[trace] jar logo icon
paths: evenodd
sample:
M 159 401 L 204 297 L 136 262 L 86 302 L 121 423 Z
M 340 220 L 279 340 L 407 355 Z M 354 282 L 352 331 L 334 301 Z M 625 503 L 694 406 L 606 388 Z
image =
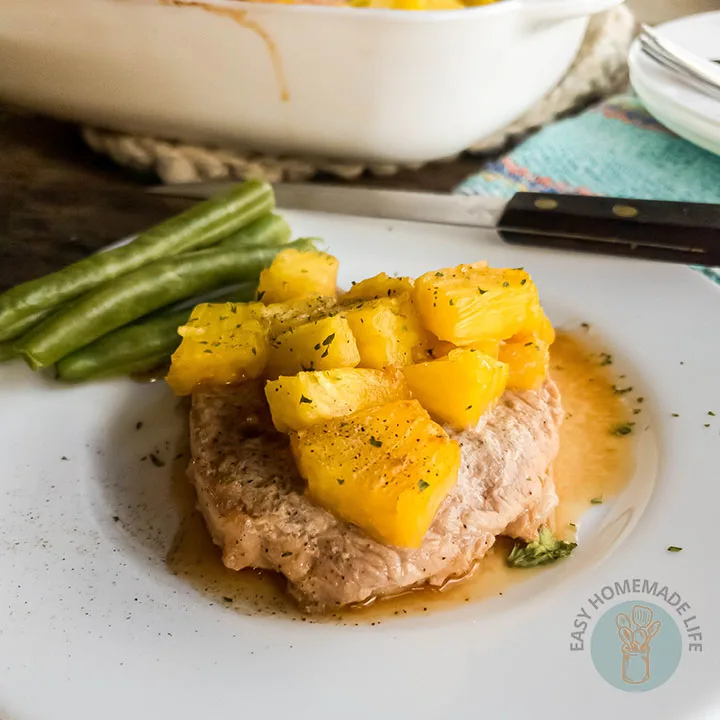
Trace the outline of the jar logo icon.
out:
M 662 608 L 652 603 L 637 600 L 620 603 L 607 609 L 599 619 L 592 632 L 591 645 L 591 655 L 594 666 L 602 677 L 614 687 L 627 692 L 645 692 L 658 687 L 668 681 L 676 671 L 682 657 L 682 638 L 677 622 Z
M 655 620 L 651 609 L 642 605 L 633 605 L 630 618 L 626 613 L 621 612 L 616 615 L 616 624 L 622 650 L 622 677 L 624 682 L 632 684 L 639 684 L 647 682 L 650 678 L 651 668 L 650 664 L 651 642 L 661 629 L 662 624 L 660 620 Z

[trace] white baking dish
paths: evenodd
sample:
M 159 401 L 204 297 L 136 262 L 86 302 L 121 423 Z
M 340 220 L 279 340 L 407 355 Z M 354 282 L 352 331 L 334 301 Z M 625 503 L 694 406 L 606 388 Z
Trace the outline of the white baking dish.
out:
M 0 11 L 0 99 L 70 119 L 137 133 L 280 153 L 383 162 L 419 163 L 454 154 L 518 117 L 557 83 L 570 65 L 580 45 L 590 15 L 619 4 L 622 0 L 503 0 L 497 4 L 456 11 L 423 12 L 249 3 L 239 0 L 1 0 Z

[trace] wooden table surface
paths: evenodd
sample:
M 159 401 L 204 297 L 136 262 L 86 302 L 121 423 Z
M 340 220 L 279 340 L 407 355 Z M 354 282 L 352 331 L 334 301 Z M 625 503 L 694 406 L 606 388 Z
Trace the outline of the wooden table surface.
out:
M 157 182 L 156 177 L 139 175 L 118 167 L 109 160 L 92 152 L 84 143 L 75 125 L 16 111 L 0 108 L 0 291 L 18 283 L 60 268 L 115 240 L 137 232 L 186 207 L 189 201 L 146 195 L 144 188 Z M 417 171 L 405 171 L 386 178 L 364 177 L 356 184 L 419 190 L 448 191 L 479 168 L 483 159 L 463 157 L 450 163 L 434 164 Z M 335 180 L 327 177 L 318 179 L 326 182 Z

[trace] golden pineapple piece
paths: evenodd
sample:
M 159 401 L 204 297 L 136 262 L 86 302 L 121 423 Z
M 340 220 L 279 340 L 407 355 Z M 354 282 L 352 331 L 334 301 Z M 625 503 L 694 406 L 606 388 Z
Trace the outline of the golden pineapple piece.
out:
M 166 380 L 177 395 L 188 395 L 197 386 L 203 384 L 226 384 L 260 376 L 263 372 L 269 354 L 269 332 L 267 322 L 263 319 L 264 307 L 259 303 L 205 303 L 195 307 L 188 322 L 177 331 L 184 338 L 172 357 L 170 369 Z
M 549 319 L 538 301 L 532 305 L 527 325 L 516 334 L 511 340 L 525 338 L 526 340 L 538 338 L 550 345 L 555 341 L 555 331 Z
M 314 500 L 341 518 L 358 526 L 379 542 L 408 547 L 419 547 L 442 501 L 456 483 L 460 460 L 460 448 L 416 401 L 410 400 L 368 408 L 350 416 L 315 425 L 290 437 L 292 448 L 300 473 L 308 481 L 308 493 Z
M 406 317 L 399 314 L 400 307 L 395 298 L 386 299 L 362 302 L 342 313 L 349 324 L 355 338 L 360 356 L 360 367 L 380 369 L 395 366 L 408 365 L 412 360 L 412 350 L 417 338 L 410 330 Z
M 463 347 L 485 340 L 501 340 L 511 337 L 528 325 L 528 319 L 533 303 L 537 301 L 537 291 L 529 275 L 523 269 L 495 269 L 473 264 L 427 273 L 416 281 L 413 298 L 415 305 L 426 328 L 441 339 Z
M 358 366 L 360 356 L 356 342 L 347 320 L 343 316 L 337 315 L 299 325 L 273 338 L 270 344 L 266 374 L 269 378 L 276 378 L 281 375 L 293 375 L 301 371 L 326 370 L 337 368 Z
M 458 346 L 448 342 L 440 340 L 428 332 L 429 338 L 428 342 L 418 347 L 419 352 L 414 352 L 414 356 L 415 362 L 424 362 L 445 357 L 453 350 L 458 349 Z M 474 343 L 466 347 L 471 349 L 475 349 L 497 359 L 499 353 L 500 341 L 488 339 Z
M 311 295 L 315 295 L 335 297 L 339 262 L 334 256 L 325 253 L 312 251 L 302 251 L 292 248 L 279 252 L 270 266 L 261 272 L 258 287 L 257 298 L 266 304 L 284 302 Z
M 509 374 L 507 384 L 508 388 L 524 390 L 534 390 L 541 386 L 547 377 L 549 364 L 549 344 L 538 337 L 533 338 L 527 336 L 505 342 L 501 345 L 499 357 L 502 362 L 507 363 L 509 370 Z
M 330 314 L 335 306 L 336 302 L 332 297 L 313 295 L 307 297 L 291 300 L 281 303 L 273 303 L 265 306 L 265 316 L 269 323 L 271 337 L 276 336 L 299 325 L 319 319 Z
M 366 369 L 340 368 L 326 371 L 303 372 L 291 377 L 282 377 L 266 384 L 265 391 L 275 427 L 282 432 L 302 429 L 333 418 L 345 416 L 366 408 L 410 398 L 409 392 L 401 372 Z
M 436 419 L 459 429 L 475 427 L 483 413 L 490 408 L 504 392 L 508 374 L 508 366 L 477 350 L 460 348 L 449 351 L 447 357 L 406 367 L 403 372 L 412 394 Z
M 385 273 L 381 273 L 377 275 L 355 284 L 341 297 L 341 302 L 345 303 L 360 300 L 370 300 L 390 297 L 394 297 L 412 292 L 413 286 L 413 280 L 408 277 L 390 277 Z

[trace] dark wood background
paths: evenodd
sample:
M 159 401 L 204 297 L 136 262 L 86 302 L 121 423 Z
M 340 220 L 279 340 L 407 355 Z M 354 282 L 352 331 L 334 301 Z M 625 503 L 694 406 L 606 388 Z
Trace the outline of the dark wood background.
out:
M 158 182 L 155 176 L 138 174 L 118 167 L 108 159 L 91 151 L 82 140 L 77 127 L 72 124 L 0 107 L 0 291 L 18 283 L 60 268 L 115 240 L 137 232 L 187 207 L 188 201 L 147 195 L 143 188 Z M 403 171 L 391 177 L 363 177 L 356 183 L 369 186 L 438 191 L 448 191 L 481 166 L 483 159 L 462 157 L 452 162 L 432 164 L 417 171 Z M 322 182 L 344 182 L 320 176 Z

